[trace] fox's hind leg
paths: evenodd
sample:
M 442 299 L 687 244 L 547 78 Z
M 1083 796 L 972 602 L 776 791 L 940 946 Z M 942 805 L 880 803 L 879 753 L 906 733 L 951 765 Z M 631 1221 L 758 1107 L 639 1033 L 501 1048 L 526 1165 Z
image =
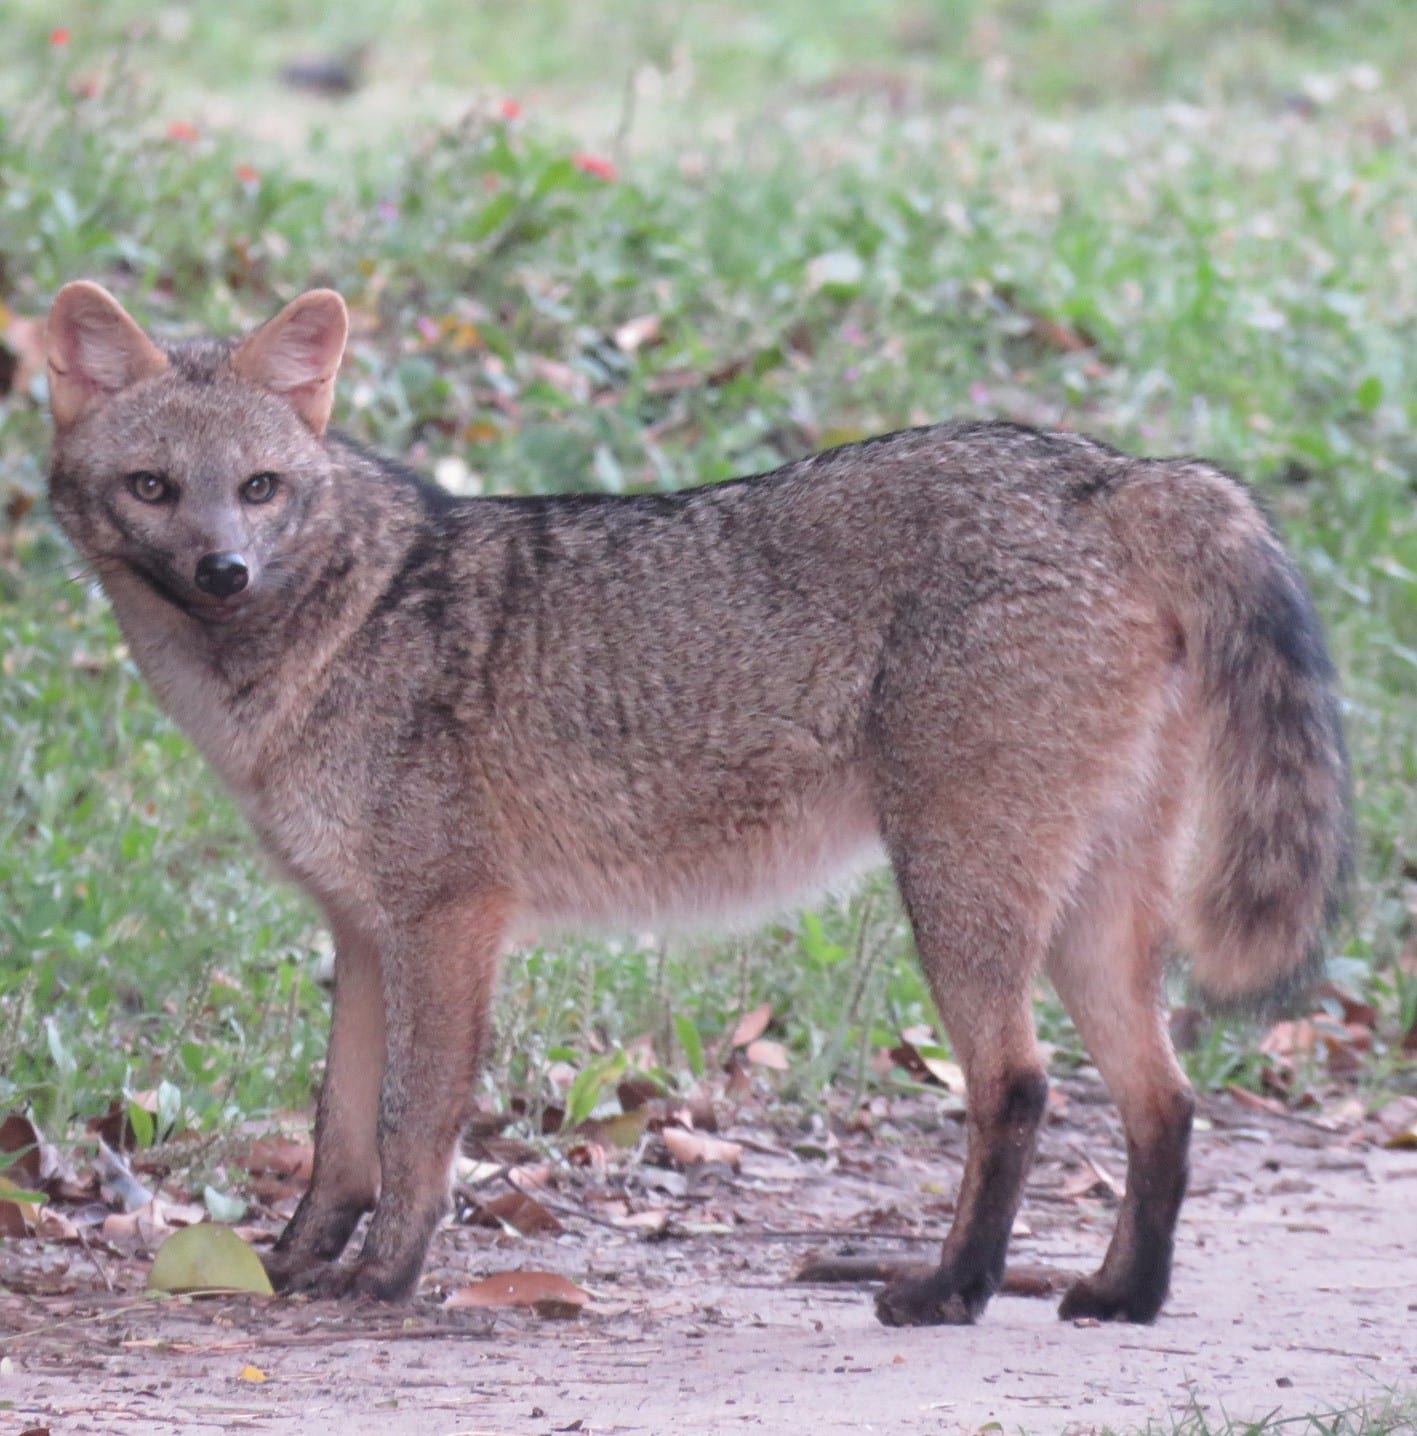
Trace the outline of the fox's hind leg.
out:
M 1111 1242 L 1100 1271 L 1075 1283 L 1063 1297 L 1059 1316 L 1150 1322 L 1168 1295 L 1174 1231 L 1187 1183 L 1188 1150 L 1194 1100 L 1190 1086 L 1176 1059 L 1169 1035 L 1163 992 L 1166 922 L 1172 878 L 1173 805 L 1162 800 L 1147 817 L 1149 832 L 1121 832 L 1099 856 L 1081 887 L 1048 957 L 1048 972 L 1120 1110 L 1129 1153 L 1126 1188 Z
M 1137 773 L 1156 729 L 1161 681 L 1170 661 L 1167 637 L 1151 613 L 1090 569 L 1075 576 L 1090 596 L 1081 621 L 1061 623 L 1047 603 L 1022 590 L 1011 605 L 981 604 L 968 624 L 906 609 L 876 685 L 870 740 L 882 832 L 915 935 L 917 952 L 967 1082 L 968 1150 L 954 1220 L 935 1269 L 892 1282 L 878 1297 L 878 1314 L 888 1325 L 973 1321 L 1002 1281 L 1008 1240 L 1046 1105 L 1047 1084 L 1035 1037 L 1031 991 L 1090 859 L 1097 825 Z
M 877 1315 L 888 1325 L 957 1324 L 975 1321 L 1002 1280 L 1009 1237 L 1046 1104 L 1048 1085 L 1035 1038 L 1031 999 L 1032 977 L 1042 963 L 1050 921 L 1049 894 L 1014 855 L 1004 857 L 984 832 L 959 827 L 949 836 L 901 838 L 893 861 L 920 957 L 943 1023 L 964 1070 L 968 1093 L 968 1150 L 953 1225 L 943 1245 L 939 1265 L 893 1281 L 877 1297 Z

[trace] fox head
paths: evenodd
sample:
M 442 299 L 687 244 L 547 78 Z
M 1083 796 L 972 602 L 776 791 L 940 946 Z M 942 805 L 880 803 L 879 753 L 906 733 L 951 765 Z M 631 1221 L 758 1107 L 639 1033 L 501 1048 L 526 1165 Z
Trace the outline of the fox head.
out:
M 47 345 L 50 402 L 55 431 L 49 496 L 58 521 L 110 591 L 133 579 L 196 620 L 223 621 L 258 605 L 264 593 L 281 588 L 278 557 L 284 544 L 325 507 L 333 469 L 324 441 L 349 323 L 344 302 L 330 289 L 307 292 L 242 341 L 199 340 L 166 347 L 152 341 L 111 294 L 96 284 L 78 280 L 59 291 L 48 320 Z

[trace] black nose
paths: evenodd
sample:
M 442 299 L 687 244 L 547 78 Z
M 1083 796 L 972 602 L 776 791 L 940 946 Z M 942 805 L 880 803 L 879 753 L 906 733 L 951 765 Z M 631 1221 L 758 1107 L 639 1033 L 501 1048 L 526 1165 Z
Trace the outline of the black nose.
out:
M 195 573 L 195 585 L 204 593 L 223 598 L 232 596 L 246 587 L 249 576 L 247 565 L 241 555 L 235 552 L 224 551 L 206 554 L 197 562 Z

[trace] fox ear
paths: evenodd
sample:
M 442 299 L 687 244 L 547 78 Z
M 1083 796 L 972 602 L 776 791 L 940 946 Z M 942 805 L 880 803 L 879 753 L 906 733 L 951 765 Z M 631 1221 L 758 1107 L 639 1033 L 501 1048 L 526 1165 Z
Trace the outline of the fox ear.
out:
M 287 400 L 316 436 L 323 436 L 333 405 L 335 380 L 341 361 L 348 333 L 348 315 L 343 299 L 333 290 L 317 289 L 298 297 L 238 346 L 232 358 L 233 369 L 243 378 Z
M 46 341 L 51 410 L 57 427 L 66 427 L 128 386 L 165 370 L 168 360 L 112 295 L 100 286 L 85 280 L 65 284 L 55 299 L 47 324 Z

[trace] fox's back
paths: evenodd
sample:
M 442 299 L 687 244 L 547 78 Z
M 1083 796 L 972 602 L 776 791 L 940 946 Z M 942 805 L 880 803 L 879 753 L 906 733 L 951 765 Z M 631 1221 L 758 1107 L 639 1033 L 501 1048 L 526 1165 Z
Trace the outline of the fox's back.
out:
M 880 840 L 874 756 L 914 681 L 933 688 L 927 721 L 941 761 L 947 760 L 952 722 L 997 706 L 1001 742 L 1020 730 L 1015 669 L 1046 649 L 1054 663 L 1106 661 L 1130 604 L 1117 598 L 1119 557 L 1109 530 L 1089 509 L 1123 459 L 1096 444 L 999 426 L 963 426 L 914 431 L 830 452 L 762 476 L 663 496 L 484 499 L 438 505 L 357 639 L 388 672 L 373 688 L 391 776 L 401 749 L 417 755 L 424 787 L 428 753 L 443 752 L 440 782 L 468 789 L 468 798 L 446 805 L 489 825 L 543 908 L 578 918 L 632 911 L 659 917 L 717 912 L 824 876 Z

